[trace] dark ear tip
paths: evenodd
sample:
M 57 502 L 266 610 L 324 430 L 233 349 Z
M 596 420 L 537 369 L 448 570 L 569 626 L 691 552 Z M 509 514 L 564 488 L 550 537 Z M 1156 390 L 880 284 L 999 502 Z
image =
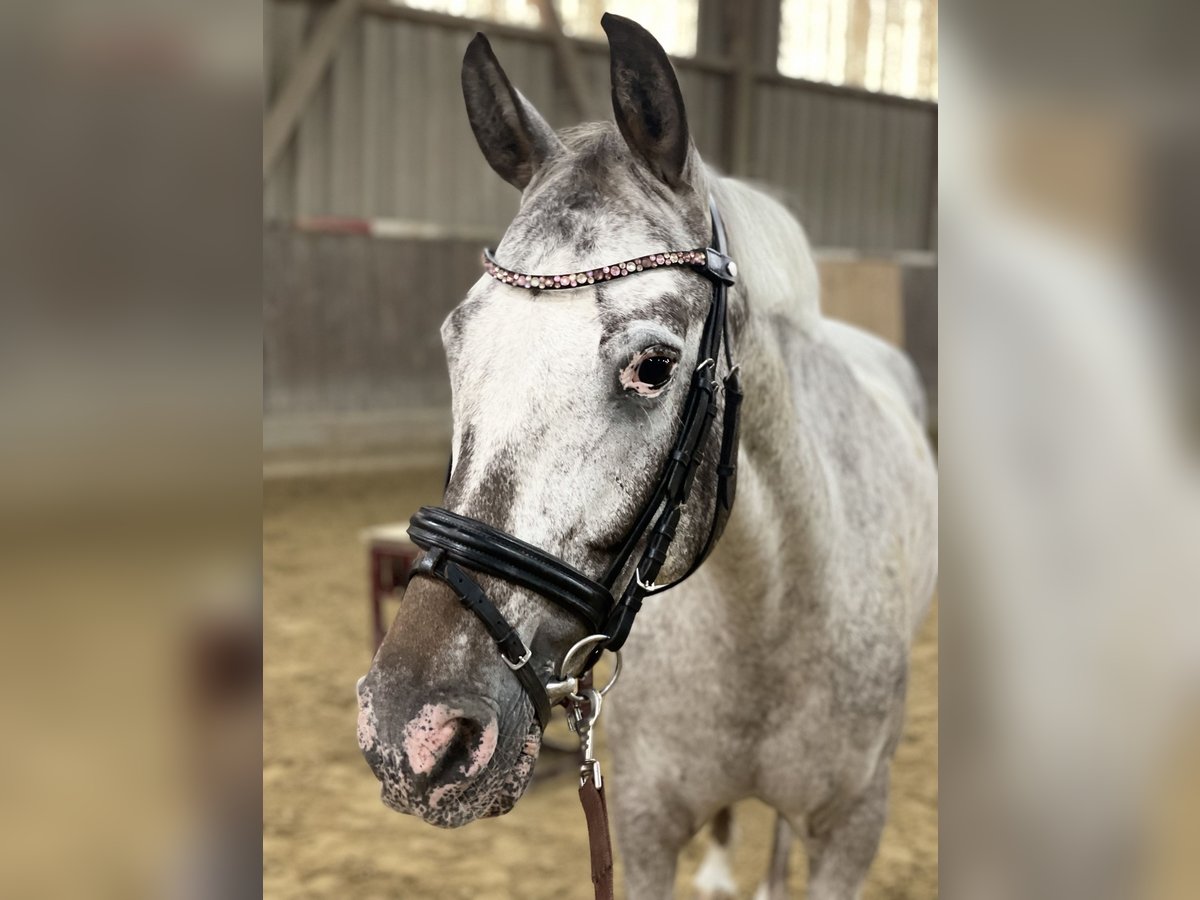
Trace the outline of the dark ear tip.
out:
M 499 63 L 487 37 L 483 32 L 477 32 L 468 45 L 464 53 L 462 68 L 462 76 L 465 84 L 470 73 L 493 66 L 498 67 Z
M 491 54 L 491 49 L 490 42 L 483 32 L 477 32 L 468 44 L 466 54 L 467 56 L 481 54 L 487 55 Z
M 615 42 L 631 47 L 641 47 L 656 48 L 661 55 L 666 55 L 657 39 L 651 32 L 634 20 L 618 15 L 606 12 L 601 19 L 601 24 L 611 45 Z
M 619 31 L 644 31 L 644 29 L 634 21 L 626 17 L 614 14 L 606 11 L 601 18 L 601 26 L 610 38 L 613 36 L 614 30 Z

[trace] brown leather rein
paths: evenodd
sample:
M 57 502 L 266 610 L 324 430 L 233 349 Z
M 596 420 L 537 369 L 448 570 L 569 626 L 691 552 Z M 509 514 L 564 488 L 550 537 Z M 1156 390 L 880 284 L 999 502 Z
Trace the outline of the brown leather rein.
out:
M 587 826 L 590 856 L 591 876 L 596 900 L 614 900 L 614 864 L 606 799 L 600 765 L 594 757 L 594 738 L 592 732 L 600 708 L 593 702 L 601 697 L 592 687 L 592 674 L 590 670 L 580 679 L 580 692 L 567 699 L 566 706 L 569 723 L 576 732 L 586 728 L 586 732 L 580 735 L 583 760 L 580 770 L 579 795 Z

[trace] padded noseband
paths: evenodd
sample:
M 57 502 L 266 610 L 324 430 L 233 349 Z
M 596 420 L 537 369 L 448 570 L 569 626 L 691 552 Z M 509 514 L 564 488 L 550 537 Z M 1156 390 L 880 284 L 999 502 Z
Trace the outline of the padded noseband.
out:
M 409 535 L 421 547 L 434 546 L 441 548 L 450 559 L 473 570 L 513 583 L 553 600 L 582 620 L 595 632 L 602 627 L 612 602 L 609 590 L 562 560 L 485 523 L 441 508 L 423 507 L 410 521 Z

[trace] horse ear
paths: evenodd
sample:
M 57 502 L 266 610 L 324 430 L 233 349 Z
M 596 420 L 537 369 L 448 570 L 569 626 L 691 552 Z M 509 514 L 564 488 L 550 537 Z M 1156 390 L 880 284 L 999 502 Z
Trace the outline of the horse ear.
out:
M 512 85 L 500 65 L 486 37 L 478 32 L 468 46 L 462 63 L 461 82 L 469 121 L 480 148 L 491 167 L 503 178 L 520 190 L 524 190 L 541 164 L 564 146 L 538 111 Z
M 616 122 L 629 147 L 644 160 L 659 178 L 674 189 L 685 183 L 684 171 L 689 159 L 691 144 L 683 98 L 674 70 L 665 51 L 652 34 L 635 22 L 622 16 L 606 13 L 600 20 L 610 43 L 612 99 Z

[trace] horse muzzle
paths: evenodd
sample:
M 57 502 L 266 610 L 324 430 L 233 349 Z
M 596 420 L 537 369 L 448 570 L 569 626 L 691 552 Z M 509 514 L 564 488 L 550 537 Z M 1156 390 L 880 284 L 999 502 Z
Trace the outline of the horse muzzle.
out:
M 381 784 L 381 797 L 386 806 L 443 827 L 456 827 L 482 817 L 502 814 L 511 808 L 527 786 L 540 746 L 541 730 L 536 721 L 514 735 L 521 723 L 503 721 L 494 703 L 480 696 L 447 697 L 423 703 L 411 713 L 396 715 L 396 709 L 379 704 L 379 686 L 372 673 L 358 683 L 358 743 L 366 761 Z

